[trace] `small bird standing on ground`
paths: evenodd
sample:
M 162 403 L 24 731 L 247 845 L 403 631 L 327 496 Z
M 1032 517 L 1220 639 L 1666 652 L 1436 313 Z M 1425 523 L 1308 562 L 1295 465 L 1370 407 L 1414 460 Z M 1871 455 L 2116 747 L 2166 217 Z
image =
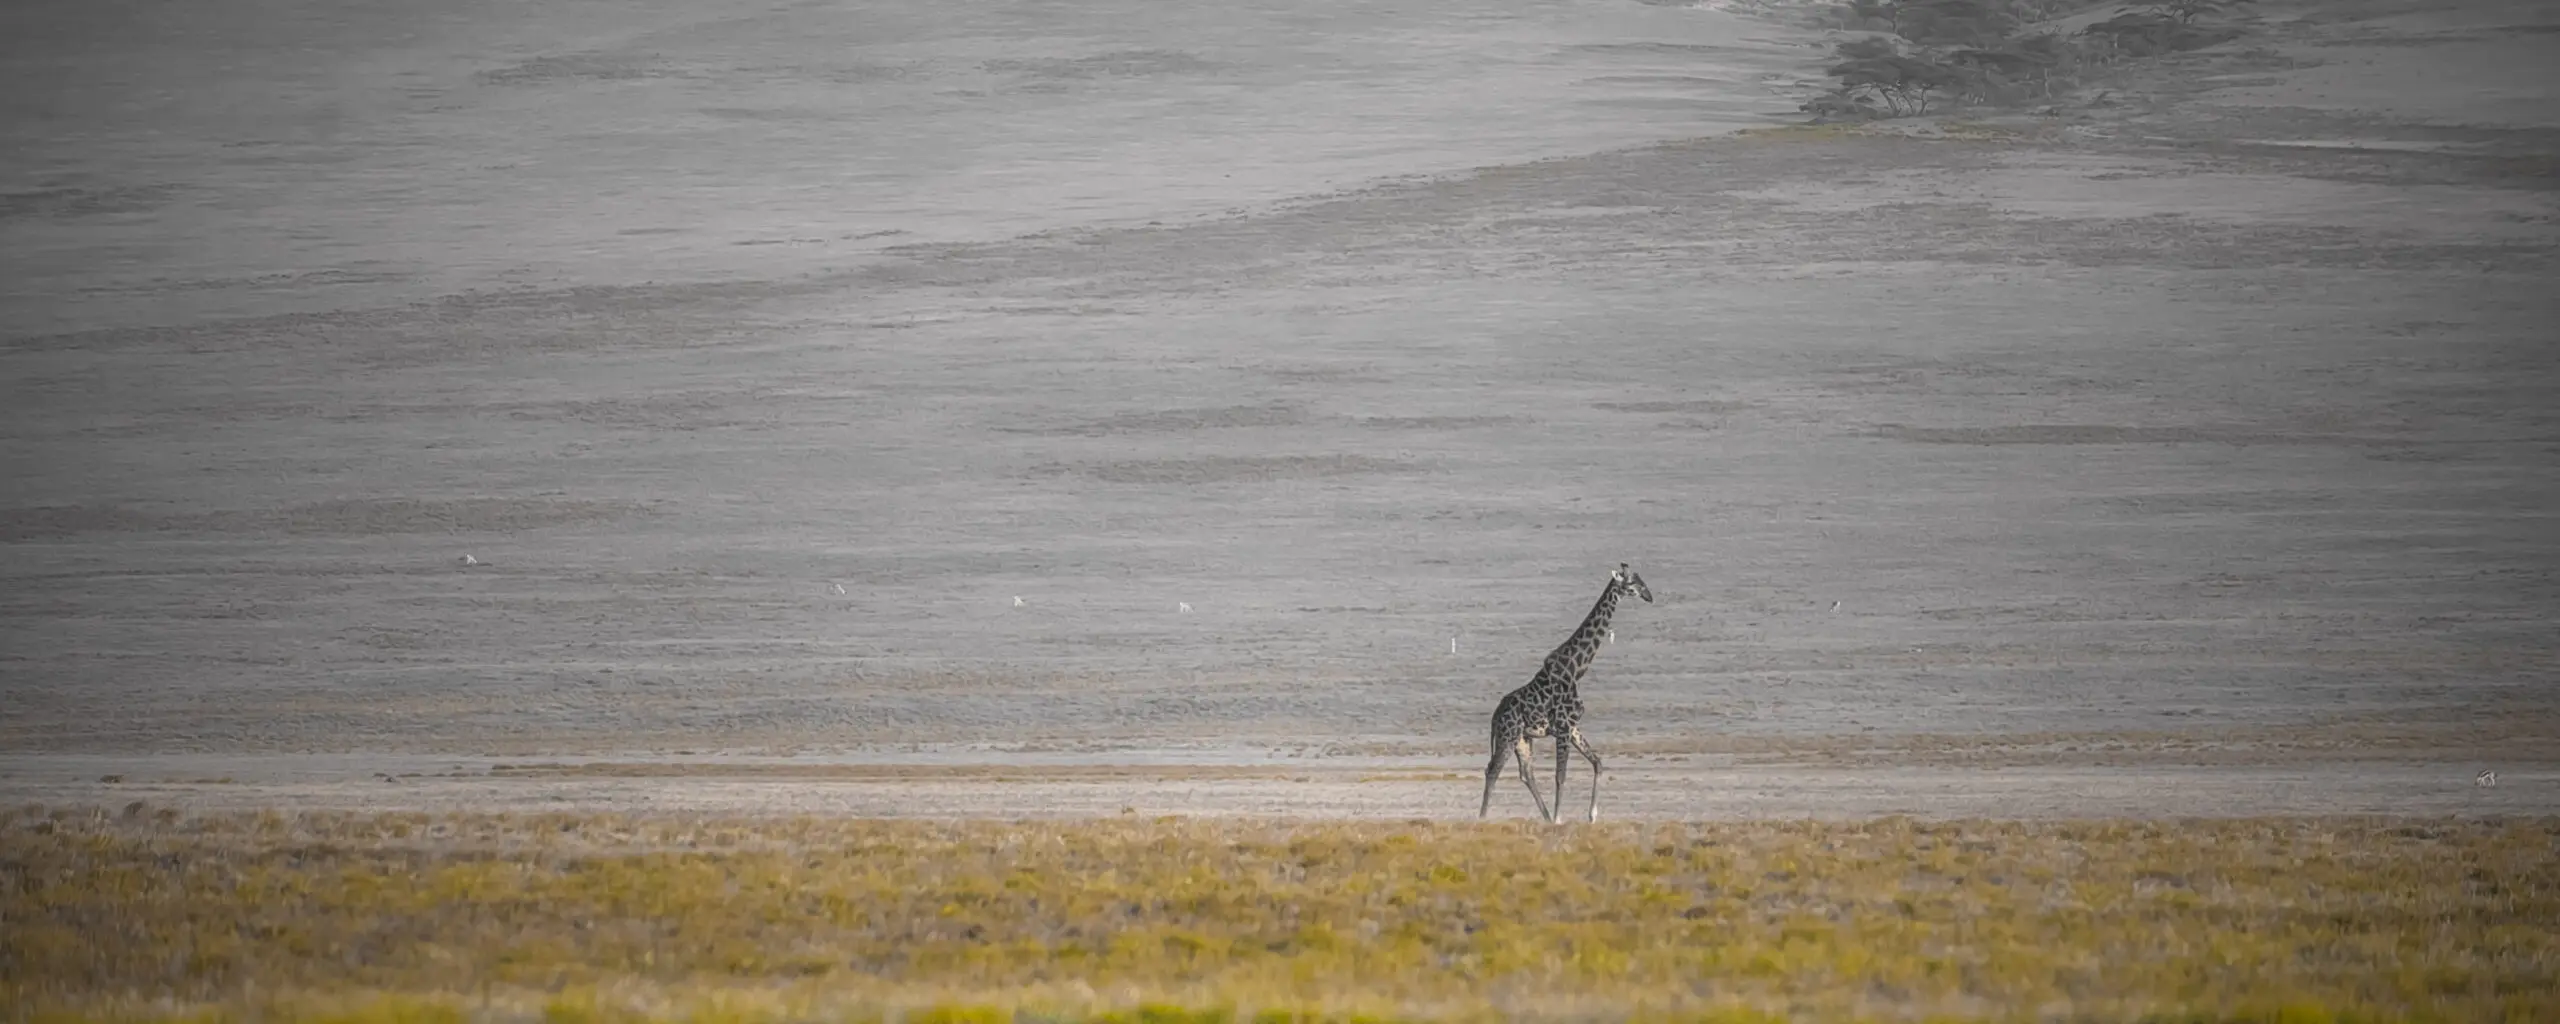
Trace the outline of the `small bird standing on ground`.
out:
M 2482 770 L 2475 777 L 2475 785 L 2482 788 L 2491 788 L 2495 786 L 2497 781 L 2497 776 L 2495 770 Z

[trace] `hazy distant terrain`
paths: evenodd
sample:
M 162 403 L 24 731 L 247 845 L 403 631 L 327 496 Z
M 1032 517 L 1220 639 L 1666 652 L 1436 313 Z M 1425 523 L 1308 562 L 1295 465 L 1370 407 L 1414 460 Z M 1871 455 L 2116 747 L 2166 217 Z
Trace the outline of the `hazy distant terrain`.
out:
M 1534 4 L 1499 12 L 1410 2 L 1203 13 L 969 5 L 810 7 L 391 5 L 296 19 L 222 3 L 117 15 L 81 4 L 23 5 L 0 22 L 10 154 L 0 166 L 0 474 L 0 797 L 107 799 L 117 785 L 210 802 L 503 802 L 540 791 L 608 803 L 1110 813 L 1137 791 L 1190 810 L 1464 813 L 1493 701 L 1568 632 L 1617 561 L 1635 563 L 1661 601 L 1626 609 L 1586 688 L 1591 738 L 1620 761 L 1630 814 L 1859 813 L 2550 812 L 2560 755 L 2558 295 L 2560 125 L 2541 53 L 2560 17 L 2534 3 L 2264 5 L 2256 35 L 2126 76 L 2106 100 L 1917 133 L 1792 130 L 1671 142 L 1766 119 L 1821 56 L 1815 30 L 1676 6 Z M 511 766 L 699 760 L 715 751 L 855 764 L 1196 764 L 1209 782 L 1006 781 L 600 772 L 610 783 Z M 1295 762 L 1312 770 L 1220 783 L 1212 769 Z M 2470 107 L 2429 91 L 2455 65 Z
M 1005 240 L 1038 231 L 1218 216 L 1400 175 L 1439 173 L 1737 128 L 1794 105 L 1812 33 L 1705 9 L 1629 3 L 1273 0 L 1189 8 L 1126 0 L 1070 3 L 465 2 L 448 4 L 224 2 L 120 8 L 47 0 L 0 13 L 0 83 L 9 91 L 5 276 L 10 333 L 192 324 L 232 317 L 369 308 L 468 291 L 715 281 L 773 284 L 870 264 L 902 244 Z

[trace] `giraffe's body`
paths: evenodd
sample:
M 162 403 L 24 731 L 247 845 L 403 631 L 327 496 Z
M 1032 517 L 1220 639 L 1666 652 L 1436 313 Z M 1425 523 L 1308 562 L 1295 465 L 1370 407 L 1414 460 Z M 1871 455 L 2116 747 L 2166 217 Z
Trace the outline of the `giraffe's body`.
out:
M 1486 772 L 1481 817 L 1488 813 L 1493 791 L 1507 760 L 1516 758 L 1519 774 L 1537 803 L 1542 817 L 1551 823 L 1560 820 L 1566 771 L 1570 755 L 1578 751 L 1590 764 L 1594 778 L 1588 820 L 1596 821 L 1601 761 L 1577 729 L 1584 707 L 1576 687 L 1590 667 L 1599 646 L 1611 638 L 1610 622 L 1622 597 L 1631 592 L 1650 603 L 1653 595 L 1641 578 L 1623 562 L 1612 575 L 1604 591 L 1578 629 L 1548 656 L 1532 680 L 1501 698 L 1491 722 L 1492 758 Z M 1556 744 L 1555 802 L 1552 809 L 1538 788 L 1529 760 L 1534 738 L 1553 738 Z

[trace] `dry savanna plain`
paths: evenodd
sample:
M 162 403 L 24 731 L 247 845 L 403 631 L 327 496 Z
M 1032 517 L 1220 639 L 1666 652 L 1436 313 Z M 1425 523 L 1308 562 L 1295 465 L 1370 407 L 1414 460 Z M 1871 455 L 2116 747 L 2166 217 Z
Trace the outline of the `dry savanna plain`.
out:
M 11 134 L 0 217 L 0 1016 L 15 1020 L 1338 1020 L 2552 1021 L 2560 1007 L 2560 103 L 2560 10 L 2526 0 L 2274 0 L 2204 17 L 2227 42 L 2108 66 L 2039 103 L 1852 125 L 1784 123 L 1802 93 L 1748 99 L 1766 75 L 1818 76 L 1840 19 L 1815 6 L 1308 4 L 1239 7 L 1280 35 L 1222 49 L 1217 21 L 1099 0 L 1145 47 L 1049 28 L 1043 5 L 873 5 L 860 60 L 832 53 L 825 5 L 527 4 L 179 5 L 125 22 L 60 2 L 0 14 Z M 1530 157 L 1324 184 L 1270 170 L 1334 131 L 1284 91 L 1481 53 L 1498 63 L 1460 104 L 1379 86 L 1375 146 L 1475 117 L 1490 140 L 1688 116 L 1743 132 Z M 1557 827 L 1506 777 L 1479 823 L 1486 715 L 1569 630 L 1622 560 L 1649 580 L 1582 687 L 1602 781 L 1574 761 Z M 992 109 L 1019 140 L 1002 175 L 958 169 L 894 224 L 832 210 L 831 134 L 900 104 L 949 120 Z M 1129 157 L 1228 102 L 1284 129 L 1251 189 L 1194 181 L 1222 146 L 1143 168 Z M 1097 169 L 1219 203 L 1124 219 L 1023 168 L 1066 146 Z M 1670 33 L 1748 8 L 1760 25 L 1729 43 L 1602 37 Z M 1064 219 L 1034 224 L 962 208 L 1028 194 Z M 2115 10 L 2046 5 L 2067 29 Z

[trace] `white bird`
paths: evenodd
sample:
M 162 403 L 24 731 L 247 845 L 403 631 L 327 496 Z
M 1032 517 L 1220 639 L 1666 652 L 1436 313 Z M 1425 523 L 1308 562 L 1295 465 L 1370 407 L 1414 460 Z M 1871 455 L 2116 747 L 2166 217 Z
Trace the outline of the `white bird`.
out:
M 1458 644 L 1457 640 L 1454 636 L 1450 641 L 1450 652 L 1454 657 L 1458 652 Z
M 458 559 L 459 564 L 465 566 L 474 566 L 482 564 L 481 562 L 471 555 L 465 554 Z
M 2475 775 L 2475 785 L 2482 788 L 2490 788 L 2496 785 L 2497 778 L 2495 770 L 2484 770 Z
M 1831 607 L 1831 611 L 1837 612 L 1842 608 L 1842 601 L 1835 600 Z
M 836 595 L 845 595 L 848 591 L 839 583 L 831 584 L 831 592 Z
M 1178 602 L 1178 612 L 1183 613 L 1188 613 L 1192 611 L 1192 607 L 1186 602 Z
M 1604 631 L 1604 643 L 1614 643 L 1614 628 Z
M 1021 596 L 1014 596 L 1012 599 L 1013 606 L 1018 607 L 1022 607 L 1026 604 Z

